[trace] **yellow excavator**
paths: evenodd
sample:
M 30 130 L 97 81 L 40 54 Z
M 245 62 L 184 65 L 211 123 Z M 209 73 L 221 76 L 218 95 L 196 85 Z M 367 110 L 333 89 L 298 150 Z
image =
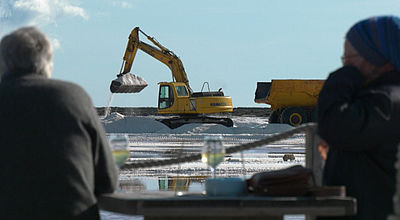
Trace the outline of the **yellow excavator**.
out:
M 164 114 L 175 115 L 175 117 L 159 120 L 171 128 L 175 128 L 188 123 L 215 123 L 224 125 L 228 127 L 234 126 L 230 118 L 213 117 L 205 116 L 205 114 L 218 113 L 227 113 L 233 111 L 232 98 L 224 95 L 221 88 L 217 91 L 210 91 L 208 82 L 204 83 L 201 92 L 194 92 L 189 85 L 189 81 L 182 62 L 177 55 L 163 46 L 152 37 L 149 36 L 137 27 L 131 31 L 125 52 L 120 72 L 117 76 L 117 79 L 113 80 L 110 86 L 111 93 L 134 93 L 139 92 L 148 84 L 136 83 L 138 80 L 129 80 L 129 78 L 139 78 L 131 73 L 130 73 L 134 59 L 138 49 L 139 49 L 166 65 L 171 70 L 173 82 L 159 82 L 158 107 L 158 114 Z M 149 41 L 156 46 L 153 46 L 139 40 L 139 32 L 146 36 Z M 206 85 L 208 90 L 202 91 Z

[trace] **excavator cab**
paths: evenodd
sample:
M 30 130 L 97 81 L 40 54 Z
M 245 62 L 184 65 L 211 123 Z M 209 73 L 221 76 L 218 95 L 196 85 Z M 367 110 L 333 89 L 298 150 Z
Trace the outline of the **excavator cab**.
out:
M 169 85 L 160 85 L 159 92 L 158 109 L 166 109 L 171 107 L 174 103 L 174 95 L 172 89 L 173 88 Z
M 159 85 L 158 114 L 190 114 L 190 104 L 189 100 L 190 94 L 188 89 L 185 83 L 175 82 L 160 82 Z

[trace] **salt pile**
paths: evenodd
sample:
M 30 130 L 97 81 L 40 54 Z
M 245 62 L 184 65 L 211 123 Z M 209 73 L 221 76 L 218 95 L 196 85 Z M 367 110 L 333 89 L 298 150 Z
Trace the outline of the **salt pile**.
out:
M 183 125 L 175 129 L 171 129 L 151 116 L 133 116 L 127 117 L 117 113 L 112 113 L 102 120 L 104 126 L 107 133 L 155 133 L 166 134 L 164 133 L 173 134 L 271 134 L 286 131 L 292 129 L 291 126 L 284 124 L 269 124 L 264 120 L 254 117 L 231 117 L 234 122 L 234 127 L 228 127 L 218 124 L 198 124 L 196 123 Z
M 124 115 L 121 114 L 117 112 L 114 112 L 110 114 L 105 114 L 107 115 L 103 118 L 101 118 L 101 121 L 104 123 L 112 123 L 116 121 L 120 120 L 124 118 Z
M 168 133 L 171 129 L 162 123 L 157 121 L 153 118 L 145 117 L 124 117 L 122 118 L 117 118 L 116 120 L 112 121 L 108 120 L 108 121 L 103 120 L 103 124 L 105 129 L 107 133 L 160 133 L 158 132 L 164 133 Z

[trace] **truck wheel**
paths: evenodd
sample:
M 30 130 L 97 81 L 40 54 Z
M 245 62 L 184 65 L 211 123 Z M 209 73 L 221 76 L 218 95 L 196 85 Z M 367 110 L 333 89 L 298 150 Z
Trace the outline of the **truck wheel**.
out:
M 292 126 L 297 126 L 303 123 L 306 123 L 307 121 L 307 116 L 305 110 L 301 108 L 297 107 L 290 107 L 292 108 L 287 108 L 282 111 L 280 122 L 286 124 L 288 124 Z
M 280 112 L 279 110 L 276 110 L 272 111 L 269 117 L 268 122 L 271 123 L 280 123 L 279 116 L 280 118 Z

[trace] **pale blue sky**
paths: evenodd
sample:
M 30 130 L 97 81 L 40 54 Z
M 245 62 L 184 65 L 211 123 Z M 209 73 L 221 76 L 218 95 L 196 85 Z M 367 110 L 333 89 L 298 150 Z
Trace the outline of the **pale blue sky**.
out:
M 95 106 L 106 106 L 110 96 L 109 87 L 111 81 L 120 70 L 122 58 L 130 31 L 137 26 L 180 57 L 185 67 L 192 89 L 196 91 L 200 90 L 203 82 L 209 82 L 212 90 L 222 88 L 226 95 L 232 96 L 234 107 L 244 107 L 248 106 L 265 107 L 253 102 L 257 81 L 269 81 L 273 79 L 325 79 L 329 72 L 339 67 L 344 35 L 350 26 L 360 19 L 383 14 L 400 15 L 400 0 L 394 0 L 255 0 L 204 0 L 200 1 L 188 0 L 39 0 L 0 0 L 0 36 L 20 26 L 32 24 L 38 25 L 51 39 L 55 47 L 53 77 L 74 82 L 82 86 L 92 98 Z M 157 107 L 158 82 L 172 80 L 168 67 L 139 50 L 131 72 L 144 78 L 150 84 L 139 94 L 115 94 L 112 106 Z

